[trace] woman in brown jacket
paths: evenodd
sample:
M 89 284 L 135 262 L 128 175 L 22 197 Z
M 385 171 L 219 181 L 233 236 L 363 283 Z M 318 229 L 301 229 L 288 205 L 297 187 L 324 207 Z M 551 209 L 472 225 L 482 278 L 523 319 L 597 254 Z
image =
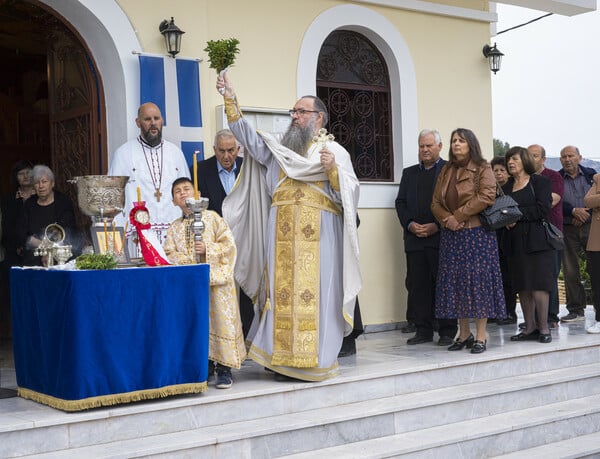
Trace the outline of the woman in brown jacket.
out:
M 585 330 L 589 333 L 600 333 L 600 174 L 595 174 L 593 178 L 594 182 L 584 198 L 584 205 L 592 210 L 592 214 L 590 230 L 587 245 L 588 258 L 591 262 L 591 268 L 590 273 L 593 298 L 593 302 L 595 310 L 595 319 L 596 321 L 594 325 Z
M 442 227 L 440 243 L 439 266 L 436 288 L 436 318 L 457 318 L 459 322 L 459 336 L 447 350 L 454 351 L 469 347 L 472 353 L 483 353 L 486 349 L 486 326 L 488 317 L 505 318 L 505 304 L 498 258 L 498 246 L 495 232 L 482 229 L 478 214 L 495 201 L 496 183 L 491 167 L 482 156 L 479 142 L 471 130 L 459 128 L 452 132 L 449 160 L 440 173 L 434 192 L 431 208 L 434 215 Z M 476 318 L 476 338 L 470 332 L 470 318 Z

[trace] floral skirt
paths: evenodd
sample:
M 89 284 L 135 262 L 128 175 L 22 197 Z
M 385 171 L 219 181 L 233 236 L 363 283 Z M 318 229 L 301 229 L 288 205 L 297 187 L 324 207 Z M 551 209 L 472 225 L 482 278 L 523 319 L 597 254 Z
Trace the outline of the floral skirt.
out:
M 458 231 L 442 230 L 440 244 L 439 267 L 436 286 L 436 318 L 505 318 L 506 313 L 502 282 L 502 277 L 499 265 L 498 246 L 495 232 L 483 230 L 482 226 Z

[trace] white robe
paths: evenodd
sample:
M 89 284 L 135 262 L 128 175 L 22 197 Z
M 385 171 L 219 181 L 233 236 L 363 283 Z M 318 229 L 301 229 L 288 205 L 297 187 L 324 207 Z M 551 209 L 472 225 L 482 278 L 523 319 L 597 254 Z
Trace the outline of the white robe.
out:
M 319 161 L 318 145 L 312 145 L 306 159 L 280 146 L 275 138 L 266 134 L 259 134 L 242 118 L 229 124 L 236 138 L 248 151 L 235 187 L 223 203 L 223 213 L 233 232 L 238 248 L 238 261 L 236 265 L 236 278 L 249 296 L 256 299 L 261 310 L 265 303 L 265 278 L 263 274 L 265 263 L 268 267 L 271 309 L 262 310 L 262 314 L 256 316 L 250 336 L 252 343 L 248 356 L 260 364 L 282 374 L 308 381 L 318 381 L 337 375 L 337 358 L 344 334 L 352 329 L 355 300 L 361 284 L 358 256 L 358 243 L 356 227 L 356 210 L 359 187 L 347 151 L 336 142 L 328 142 L 327 147 L 334 152 L 340 180 L 340 193 L 333 190 Z M 318 367 L 308 368 L 284 367 L 271 364 L 273 352 L 273 309 L 278 305 L 273 297 L 274 231 L 277 208 L 270 208 L 270 199 L 280 181 L 280 169 L 284 169 L 287 176 L 304 182 L 325 181 L 325 192 L 333 202 L 342 207 L 343 217 L 327 211 L 321 211 L 320 254 L 320 289 Z
M 125 188 L 125 208 L 123 213 L 118 214 L 115 218 L 116 226 L 124 226 L 129 219 L 129 213 L 133 207 L 133 203 L 137 201 L 137 187 L 140 186 L 141 200 L 145 202 L 150 215 L 151 230 L 153 230 L 160 244 L 163 244 L 166 238 L 166 232 L 171 222 L 180 216 L 181 210 L 172 203 L 171 190 L 172 183 L 179 177 L 190 177 L 188 166 L 183 153 L 176 145 L 163 140 L 162 145 L 163 154 L 161 170 L 162 174 L 159 188 L 161 193 L 160 202 L 157 201 L 155 194 L 158 183 L 158 171 L 161 159 L 161 145 L 152 148 L 145 144 L 143 150 L 138 137 L 122 145 L 114 152 L 109 166 L 108 175 L 115 176 L 130 176 Z M 151 168 L 153 158 L 155 163 L 153 184 Z M 128 225 L 127 237 L 131 235 L 132 226 Z

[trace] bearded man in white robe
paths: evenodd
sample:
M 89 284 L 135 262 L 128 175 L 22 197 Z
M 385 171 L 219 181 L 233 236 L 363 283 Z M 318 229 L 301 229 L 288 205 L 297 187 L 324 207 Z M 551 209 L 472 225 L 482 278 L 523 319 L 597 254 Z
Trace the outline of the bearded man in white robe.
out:
M 108 176 L 130 176 L 129 180 L 125 188 L 125 207 L 123 213 L 115 216 L 115 223 L 119 226 L 123 226 L 128 219 L 133 203 L 137 201 L 137 187 L 140 189 L 141 200 L 145 201 L 150 217 L 151 229 L 145 233 L 151 233 L 153 245 L 158 246 L 162 245 L 166 238 L 166 232 L 171 222 L 180 216 L 180 211 L 171 201 L 171 184 L 179 177 L 189 177 L 189 169 L 183 153 L 175 144 L 162 139 L 163 118 L 159 108 L 153 103 L 148 102 L 139 107 L 136 124 L 140 129 L 140 135 L 135 139 L 129 141 L 121 146 L 114 152 L 109 165 Z M 131 256 L 142 256 L 138 253 L 132 253 L 136 246 L 129 246 Z M 130 226 L 127 236 L 132 235 Z
M 315 137 L 327 122 L 326 108 L 321 100 L 313 96 L 306 96 L 297 101 L 291 113 L 292 124 L 281 140 L 273 135 L 256 131 L 243 117 L 230 82 L 225 75 L 217 78 L 217 89 L 223 92 L 229 127 L 247 152 L 236 185 L 223 204 L 223 214 L 233 231 L 239 254 L 236 266 L 236 278 L 243 289 L 253 299 L 259 310 L 249 336 L 251 343 L 248 355 L 259 364 L 275 372 L 276 379 L 293 378 L 308 381 L 319 381 L 338 375 L 337 357 L 344 335 L 352 331 L 355 300 L 361 285 L 356 217 L 359 186 L 348 152 L 323 132 L 319 141 Z

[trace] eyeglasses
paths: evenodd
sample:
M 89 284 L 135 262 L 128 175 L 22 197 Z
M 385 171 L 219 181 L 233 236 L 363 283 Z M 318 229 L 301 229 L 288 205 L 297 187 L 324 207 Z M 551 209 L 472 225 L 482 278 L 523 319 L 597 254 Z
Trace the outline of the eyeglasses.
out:
M 295 115 L 302 116 L 307 113 L 319 113 L 319 111 L 314 110 L 296 109 L 292 109 L 290 110 L 289 111 L 289 115 L 293 117 Z

